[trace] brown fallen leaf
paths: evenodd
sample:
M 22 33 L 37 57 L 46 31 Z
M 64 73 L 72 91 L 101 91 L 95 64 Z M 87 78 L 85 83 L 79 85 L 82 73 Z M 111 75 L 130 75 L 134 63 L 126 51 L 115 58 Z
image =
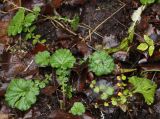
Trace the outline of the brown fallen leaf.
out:
M 4 52 L 5 45 L 0 43 L 0 55 L 3 54 L 3 50 Z
M 0 21 L 0 37 L 7 35 L 7 30 L 9 22 L 8 24 L 8 22 Z
M 8 79 L 9 77 L 8 81 L 9 79 L 10 81 L 10 77 L 13 77 L 20 74 L 24 71 L 26 67 L 24 63 L 21 61 L 17 55 L 12 55 L 8 53 L 6 53 L 4 52 L 2 56 L 2 69 L 0 77 L 1 75 L 1 77 L 5 77 L 7 81 L 7 77 Z
M 69 4 L 73 6 L 79 5 L 83 5 L 86 1 L 87 0 L 72 0 L 68 1 Z
M 82 41 L 77 44 L 77 48 L 81 55 L 86 56 L 90 54 L 90 50 L 85 42 Z
M 152 10 L 158 14 L 159 16 L 160 14 L 160 4 L 155 4 L 152 6 Z
M 7 34 L 8 22 L 2 21 L 0 19 L 0 56 L 2 54 L 6 47 L 9 43 L 10 39 Z
M 46 0 L 22 0 L 21 2 L 23 7 L 30 9 L 33 9 L 35 5 L 36 6 L 40 6 L 40 7 L 45 5 L 46 4 Z
M 149 22 L 148 24 L 149 17 L 147 16 L 142 16 L 141 21 L 137 26 L 138 31 L 142 32 L 143 33 L 149 26 Z
M 7 35 L 3 35 L 5 36 L 0 37 L 0 43 L 5 44 L 3 45 L 8 45 L 10 40 L 10 39 Z
M 82 119 L 80 117 L 74 116 L 72 114 L 65 112 L 61 110 L 55 110 L 57 111 L 53 111 L 49 116 L 49 119 Z
M 0 97 L 4 96 L 6 90 L 8 85 L 8 83 L 2 83 L 2 85 L 0 87 Z
M 1 113 L 0 111 L 0 119 L 9 119 L 9 115 L 7 114 Z

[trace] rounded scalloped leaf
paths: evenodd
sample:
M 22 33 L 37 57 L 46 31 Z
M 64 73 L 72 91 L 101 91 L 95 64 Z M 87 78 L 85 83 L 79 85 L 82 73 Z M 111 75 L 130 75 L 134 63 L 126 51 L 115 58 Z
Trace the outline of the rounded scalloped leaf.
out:
M 83 103 L 79 102 L 75 102 L 70 110 L 70 112 L 74 115 L 79 115 L 77 116 L 83 115 L 84 112 L 85 114 L 85 105 L 84 107 Z
M 22 111 L 24 111 L 28 110 L 31 106 L 33 104 L 36 102 L 36 97 L 39 93 L 39 88 L 36 86 L 35 86 L 33 81 L 32 80 L 18 79 L 13 79 L 8 86 L 6 91 L 5 98 L 5 99 L 9 106 L 13 107 L 11 108 L 16 108 Z
M 94 72 L 97 76 L 105 75 L 111 73 L 114 69 L 115 65 L 112 57 L 109 55 L 104 51 L 97 51 L 93 53 L 89 58 L 89 67 L 90 71 Z
M 53 68 L 64 69 L 68 69 L 73 67 L 76 60 L 75 58 L 70 51 L 71 50 L 65 49 L 60 49 L 56 50 L 54 54 L 51 56 L 50 63 Z
M 41 52 L 37 52 L 39 53 L 35 55 L 35 63 L 39 65 L 41 67 L 45 67 L 49 65 L 50 57 L 50 53 L 48 51 L 45 51 Z

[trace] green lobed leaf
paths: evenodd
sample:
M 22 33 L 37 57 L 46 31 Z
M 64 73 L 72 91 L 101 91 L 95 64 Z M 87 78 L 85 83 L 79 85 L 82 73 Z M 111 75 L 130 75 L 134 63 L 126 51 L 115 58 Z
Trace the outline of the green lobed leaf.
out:
M 139 93 L 143 95 L 145 99 L 145 102 L 149 105 L 151 105 L 154 101 L 154 97 L 155 91 L 157 87 L 157 85 L 153 82 L 150 80 L 146 78 L 142 78 L 135 76 L 133 76 L 129 78 L 129 82 L 134 86 L 133 89 L 133 93 Z
M 145 5 L 150 4 L 155 2 L 155 0 L 140 0 L 141 4 Z
M 18 11 L 11 21 L 8 28 L 8 35 L 11 36 L 12 35 L 13 36 L 17 35 L 17 34 L 22 32 L 23 27 L 23 23 L 25 15 L 25 10 L 21 8 L 21 9 L 18 10 Z
M 109 97 L 107 93 L 102 93 L 100 96 L 101 99 L 104 100 L 105 100 Z
M 85 105 L 84 107 L 83 103 L 79 102 L 75 102 L 70 110 L 70 114 L 71 113 L 74 115 L 79 115 L 77 116 L 83 115 L 84 112 L 85 114 Z
M 73 67 L 76 60 L 75 58 L 70 51 L 71 50 L 65 49 L 60 49 L 56 50 L 54 54 L 51 56 L 50 63 L 53 68 L 62 69 L 68 69 Z
M 44 51 L 42 52 L 38 52 L 38 54 L 36 54 L 35 59 L 36 64 L 37 64 L 41 67 L 45 67 L 49 65 L 50 59 L 50 53 L 48 51 Z
M 141 51 L 144 51 L 148 49 L 148 44 L 146 43 L 140 43 L 140 45 L 138 45 L 137 49 Z
M 105 75 L 111 73 L 114 69 L 115 65 L 113 60 L 111 56 L 109 55 L 104 51 L 97 51 L 93 53 L 89 58 L 89 67 L 90 71 L 94 72 L 97 76 Z
M 39 13 L 41 10 L 39 6 L 35 6 L 33 9 L 34 14 L 35 13 Z
M 24 25 L 26 27 L 27 27 L 31 26 L 37 17 L 34 13 L 29 13 L 25 16 Z
M 32 80 L 28 80 L 22 79 L 18 78 L 20 79 L 13 79 L 8 86 L 6 91 L 5 98 L 5 99 L 9 106 L 13 107 L 11 108 L 16 108 L 22 111 L 24 111 L 28 110 L 31 106 L 33 104 L 36 102 L 36 97 L 39 93 L 39 89 L 35 84 L 34 86 L 34 82 Z

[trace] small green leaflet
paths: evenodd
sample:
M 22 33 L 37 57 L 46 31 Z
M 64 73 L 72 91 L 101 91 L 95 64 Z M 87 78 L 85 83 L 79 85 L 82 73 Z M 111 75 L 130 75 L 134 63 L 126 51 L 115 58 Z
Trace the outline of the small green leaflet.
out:
M 13 36 L 17 35 L 17 34 L 22 32 L 23 27 L 23 23 L 25 15 L 25 10 L 21 8 L 21 9 L 18 10 L 18 11 L 11 21 L 8 28 L 8 34 L 9 36 L 13 35 Z
M 144 39 L 146 43 L 150 46 L 153 46 L 154 45 L 154 41 L 149 37 L 150 36 L 144 35 Z
M 152 56 L 154 52 L 155 47 L 154 46 L 150 46 L 148 52 L 149 52 L 149 56 Z
M 148 48 L 148 44 L 146 43 L 140 43 L 142 44 L 138 45 L 137 49 L 143 51 L 147 50 Z
M 133 76 L 129 78 L 129 82 L 133 85 L 133 93 L 139 93 L 143 95 L 145 99 L 145 102 L 149 105 L 151 105 L 154 101 L 154 97 L 155 91 L 157 87 L 157 85 L 153 82 L 150 80 L 146 78 L 142 78 L 134 76 Z
M 13 107 L 11 108 L 16 108 L 22 111 L 24 111 L 28 110 L 31 106 L 33 104 L 36 102 L 36 97 L 39 93 L 39 87 L 35 85 L 33 81 L 32 80 L 18 79 L 13 79 L 8 86 L 5 96 L 5 99 L 9 106 Z

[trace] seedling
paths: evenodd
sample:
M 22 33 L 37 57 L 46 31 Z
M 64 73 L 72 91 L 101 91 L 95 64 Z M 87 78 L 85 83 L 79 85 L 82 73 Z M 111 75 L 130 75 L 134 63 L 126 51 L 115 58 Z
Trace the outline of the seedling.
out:
M 95 73 L 97 76 L 106 75 L 110 73 L 114 70 L 115 65 L 113 60 L 111 56 L 110 56 L 104 51 L 97 51 L 93 53 L 89 58 L 89 70 Z
M 33 33 L 36 28 L 33 24 L 37 19 L 40 11 L 40 9 L 37 5 L 36 7 L 34 7 L 33 11 L 29 13 L 26 14 L 26 12 L 24 8 L 20 8 L 16 14 L 11 21 L 8 28 L 8 35 L 10 36 L 14 36 L 23 32 L 26 33 L 25 39 L 27 40 L 32 39 L 34 40 L 32 42 L 34 46 L 36 44 L 38 43 L 42 43 L 42 44 L 46 42 L 46 40 L 45 39 L 41 40 L 40 41 L 41 35 L 38 35 Z
M 84 107 L 83 103 L 79 102 L 75 102 L 70 110 L 70 114 L 71 113 L 74 115 L 78 115 L 79 116 L 83 115 L 84 112 L 85 114 L 85 105 Z
M 154 42 L 149 36 L 145 35 L 144 34 L 144 38 L 145 42 L 144 43 L 140 43 L 140 45 L 138 45 L 137 49 L 143 51 L 148 51 L 150 57 L 151 56 L 152 56 L 155 48 L 154 44 L 155 46 Z
M 24 8 L 20 8 L 16 14 L 11 21 L 8 28 L 8 35 L 10 36 L 14 36 L 20 33 L 24 30 L 24 32 L 28 30 L 26 29 L 30 29 L 29 28 L 37 18 L 39 14 L 40 10 L 40 8 L 38 7 L 36 7 L 34 8 L 32 13 L 27 13 L 29 14 L 25 15 L 25 10 Z
M 45 81 L 44 79 L 43 81 L 37 80 L 28 80 L 19 78 L 13 79 L 12 80 L 8 86 L 6 91 L 5 98 L 5 99 L 9 106 L 13 107 L 11 108 L 16 108 L 22 111 L 26 111 L 27 110 L 35 103 L 37 98 L 36 97 L 38 94 L 39 96 L 40 89 L 45 87 L 48 83 L 51 78 L 51 76 L 50 75 L 46 75 Z
M 54 52 L 56 53 L 53 53 L 50 57 L 50 53 L 48 51 L 38 52 L 40 53 L 36 54 L 35 59 L 36 64 L 37 64 L 41 67 L 45 67 L 51 65 L 51 67 L 55 68 L 56 69 L 56 73 L 58 82 L 62 87 L 63 97 L 63 102 L 65 102 L 65 96 L 66 94 L 68 98 L 71 98 L 72 96 L 72 88 L 69 84 L 67 85 L 69 74 L 70 76 L 70 69 L 73 68 L 74 64 L 76 60 L 74 56 L 72 54 L 68 49 L 59 49 Z
M 72 91 L 71 87 L 68 84 L 67 86 L 68 78 L 70 73 L 70 69 L 73 68 L 74 64 L 76 60 L 75 58 L 69 50 L 65 49 L 60 49 L 56 50 L 54 54 L 53 53 L 50 59 L 50 63 L 52 67 L 56 69 L 56 73 L 59 84 L 62 86 L 63 98 L 63 103 L 65 103 L 65 94 L 69 94 L 69 97 L 71 97 L 71 92 L 66 92 L 68 91 Z

